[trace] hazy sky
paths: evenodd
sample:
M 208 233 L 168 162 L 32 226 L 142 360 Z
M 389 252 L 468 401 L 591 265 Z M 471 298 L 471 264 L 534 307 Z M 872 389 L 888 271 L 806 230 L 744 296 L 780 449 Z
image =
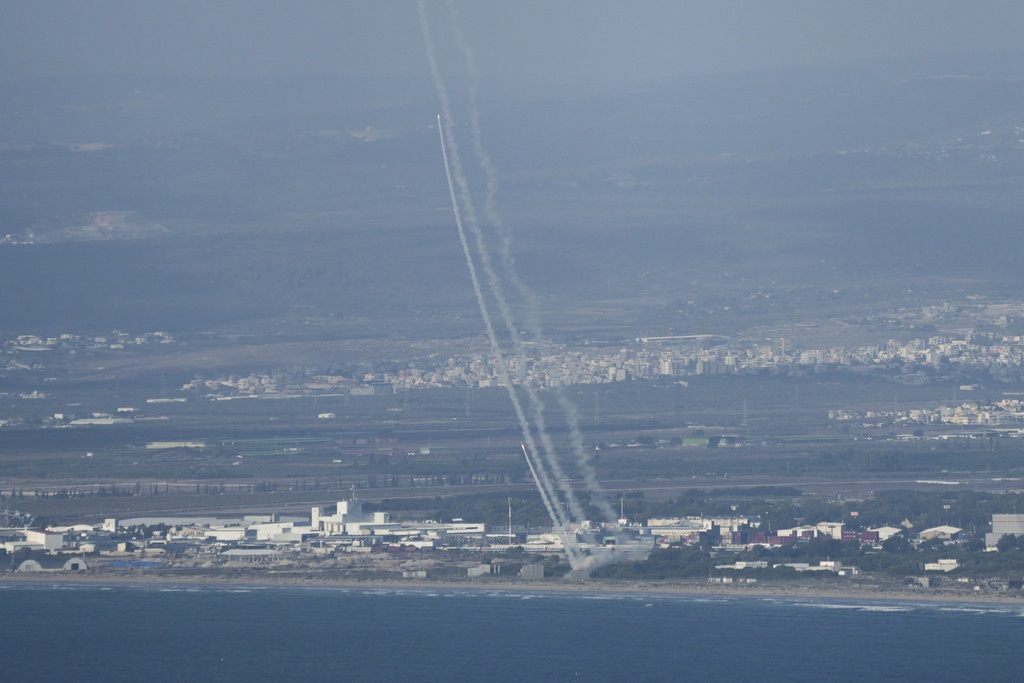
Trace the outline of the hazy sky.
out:
M 684 2 L 680 1 L 528 0 L 497 2 L 458 2 L 463 29 L 476 49 L 481 73 L 492 87 L 506 80 L 535 79 L 548 84 L 561 81 L 622 81 L 877 57 L 1018 48 L 1024 5 L 1020 0 L 874 0 L 835 2 L 817 0 Z M 415 1 L 369 2 L 310 0 L 286 3 L 262 0 L 95 0 L 84 2 L 34 0 L 0 2 L 0 79 L 72 73 L 155 73 L 183 75 L 256 75 L 310 73 L 343 73 L 374 76 L 401 75 L 419 76 L 427 73 Z M 444 1 L 427 4 L 440 41 L 447 16 Z

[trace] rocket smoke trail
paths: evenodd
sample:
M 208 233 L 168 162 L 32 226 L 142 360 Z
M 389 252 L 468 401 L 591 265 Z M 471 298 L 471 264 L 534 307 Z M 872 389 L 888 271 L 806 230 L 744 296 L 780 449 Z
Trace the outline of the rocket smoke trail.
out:
M 510 377 L 477 276 L 464 231 L 452 183 L 453 176 L 459 187 L 465 209 L 466 221 L 474 235 L 476 247 L 492 293 L 496 300 L 505 325 L 513 335 L 517 335 L 515 323 L 502 294 L 501 287 L 482 238 L 455 141 L 452 135 L 450 102 L 438 69 L 423 0 L 418 5 L 431 73 L 444 113 L 443 127 L 449 131 L 450 164 L 442 131 L 442 147 L 461 241 L 477 299 L 496 361 L 499 378 L 506 387 L 516 412 L 528 451 L 527 457 L 532 457 L 531 468 L 539 479 L 545 494 L 552 503 L 551 517 L 554 524 L 567 530 L 569 526 L 560 506 L 556 504 L 557 496 L 546 469 L 540 465 L 539 454 L 531 428 Z M 543 423 L 542 408 L 537 409 L 537 395 L 528 393 L 533 402 L 531 412 L 535 421 L 540 417 L 537 432 L 544 450 L 543 455 L 566 498 L 571 512 L 579 520 L 584 519 L 584 514 L 554 456 L 553 448 Z
M 580 554 L 568 524 L 556 501 L 552 502 L 553 492 L 551 483 L 544 468 L 534 465 L 537 451 L 528 422 L 507 370 L 501 350 L 481 288 L 463 226 L 461 214 L 455 193 L 441 119 L 438 114 L 438 129 L 448 185 L 457 228 L 470 275 L 474 291 L 485 325 L 502 382 L 506 386 L 514 407 L 524 438 L 522 449 L 529 468 L 537 486 L 544 504 L 565 550 L 571 566 L 575 568 L 581 565 Z M 527 443 L 531 446 L 528 452 Z
M 465 37 L 458 22 L 458 10 L 453 0 L 448 0 L 447 5 L 450 21 L 450 28 L 456 45 L 463 55 L 468 76 L 467 92 L 472 144 L 476 158 L 485 175 L 487 189 L 484 204 L 484 212 L 488 220 L 501 237 L 499 253 L 505 275 L 526 303 L 525 310 L 525 325 L 531 336 L 543 353 L 547 346 L 539 320 L 539 306 L 535 294 L 518 276 L 511 251 L 511 238 L 497 209 L 495 199 L 498 187 L 498 176 L 497 171 L 483 145 L 478 106 L 476 102 L 478 75 L 473 51 Z M 592 500 L 607 521 L 617 527 L 617 518 L 600 485 L 583 443 L 576 407 L 566 395 L 560 381 L 555 380 L 552 385 L 555 398 L 565 417 L 572 449 Z M 525 355 L 525 347 L 519 345 L 516 349 L 517 356 Z
M 571 522 L 583 522 L 586 514 L 560 463 L 548 431 L 544 404 L 537 387 L 526 375 L 528 348 L 506 298 L 501 280 L 494 265 L 481 229 L 454 135 L 450 100 L 438 67 L 424 1 L 419 0 L 418 7 L 431 75 L 442 106 L 443 118 L 438 116 L 439 132 L 448 186 L 457 228 L 478 304 L 491 346 L 499 379 L 506 388 L 515 411 L 523 437 L 522 450 L 541 497 L 573 569 L 591 567 L 615 560 L 608 554 L 584 556 L 570 527 Z M 534 294 L 519 278 L 515 270 L 510 237 L 495 206 L 497 172 L 483 146 L 476 96 L 477 74 L 472 52 L 458 25 L 456 8 L 450 0 L 448 6 L 452 31 L 469 73 L 468 104 L 472 142 L 476 159 L 486 176 L 487 188 L 484 210 L 487 220 L 501 238 L 499 253 L 504 276 L 515 288 L 526 305 L 527 332 L 543 353 L 547 345 L 539 323 L 539 307 Z M 584 446 L 575 408 L 556 378 L 552 383 L 555 397 L 566 420 L 572 452 L 592 500 L 618 535 L 616 516 L 601 488 Z M 517 383 L 513 381 L 496 333 L 487 298 L 481 285 L 466 228 L 471 236 L 476 258 L 486 280 L 487 291 L 509 336 L 512 353 L 517 362 Z M 526 400 L 524 408 L 516 383 Z M 625 559 L 628 553 L 619 553 L 618 557 Z
M 431 72 L 444 112 L 444 126 L 448 133 L 448 143 L 453 177 L 458 186 L 464 212 L 465 222 L 473 236 L 477 254 L 483 271 L 487 279 L 488 288 L 495 302 L 505 328 L 509 334 L 521 368 L 525 367 L 526 349 L 513 316 L 504 295 L 501 283 L 493 264 L 477 220 L 475 208 L 453 134 L 451 108 L 446 88 L 438 70 L 424 4 L 422 0 L 419 3 L 420 16 Z M 535 388 L 527 382 L 521 382 L 530 407 L 530 412 L 542 450 L 545 466 L 551 470 L 551 476 L 556 482 L 574 519 L 582 521 L 586 515 L 558 461 L 555 450 L 548 433 L 544 416 L 544 405 Z M 550 490 L 549 495 L 554 496 Z

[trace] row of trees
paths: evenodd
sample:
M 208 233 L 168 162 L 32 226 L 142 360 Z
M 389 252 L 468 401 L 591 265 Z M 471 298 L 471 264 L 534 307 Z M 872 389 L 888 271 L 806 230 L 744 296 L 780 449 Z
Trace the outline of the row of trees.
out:
M 762 487 L 757 489 L 689 490 L 668 501 L 654 502 L 635 497 L 624 499 L 624 510 L 627 517 L 640 520 L 653 517 L 722 516 L 734 515 L 760 518 L 766 530 L 789 528 L 799 524 L 827 521 L 843 521 L 851 529 L 896 525 L 908 520 L 916 530 L 946 524 L 981 534 L 989 529 L 993 514 L 1024 511 L 1024 494 L 1010 493 L 1003 494 L 960 490 L 935 492 L 911 490 L 879 491 L 868 499 L 842 502 L 801 495 L 799 490 L 785 487 Z
M 667 501 L 648 501 L 639 493 L 624 495 L 621 501 L 622 511 L 631 522 L 642 522 L 650 519 L 694 516 L 749 517 L 762 520 L 762 529 L 767 531 L 826 521 L 845 522 L 847 529 L 863 529 L 882 526 L 897 526 L 906 520 L 917 530 L 947 524 L 978 534 L 989 531 L 992 514 L 1024 512 L 1024 494 L 1003 494 L 968 491 L 924 491 L 904 490 L 880 491 L 865 500 L 834 502 L 817 496 L 806 496 L 797 488 L 763 486 L 750 488 L 690 489 Z M 443 521 L 458 517 L 499 525 L 507 524 L 509 494 L 503 493 L 483 493 L 475 495 L 441 496 L 430 499 L 399 499 L 382 501 L 377 507 L 397 514 L 424 515 Z M 550 519 L 537 493 L 517 491 L 511 496 L 515 524 L 550 525 Z M 590 519 L 600 521 L 601 515 L 596 506 L 590 504 L 588 494 L 580 492 L 580 498 Z

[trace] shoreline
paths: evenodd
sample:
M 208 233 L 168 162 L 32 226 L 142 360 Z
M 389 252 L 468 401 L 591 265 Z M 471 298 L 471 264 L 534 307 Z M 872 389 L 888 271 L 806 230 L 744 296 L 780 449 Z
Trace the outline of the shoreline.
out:
M 468 592 L 492 591 L 514 593 L 649 595 L 667 597 L 718 597 L 772 599 L 865 600 L 885 602 L 994 604 L 1024 607 L 1024 593 L 1000 593 L 902 587 L 858 586 L 841 587 L 774 584 L 750 585 L 730 585 L 675 582 L 582 582 L 473 580 L 363 579 L 285 577 L 179 576 L 152 574 L 63 574 L 46 572 L 32 575 L 9 573 L 0 574 L 0 586 L 32 585 L 135 586 L 266 588 L 307 588 L 349 590 L 463 591 Z

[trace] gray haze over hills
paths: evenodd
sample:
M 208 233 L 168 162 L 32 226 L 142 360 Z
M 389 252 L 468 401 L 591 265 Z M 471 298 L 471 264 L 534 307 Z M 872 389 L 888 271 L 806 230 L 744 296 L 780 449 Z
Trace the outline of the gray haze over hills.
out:
M 519 273 L 540 294 L 552 334 L 726 333 L 778 319 L 816 319 L 970 295 L 1017 296 L 1021 289 L 1024 146 L 1024 93 L 1019 72 L 1024 56 L 1008 37 L 1023 12 L 1010 2 L 970 7 L 944 3 L 862 3 L 845 10 L 813 3 L 782 3 L 766 15 L 760 4 L 727 2 L 724 10 L 656 3 L 628 13 L 617 5 L 560 3 L 490 11 L 463 6 L 461 19 L 480 60 L 484 141 L 502 176 L 498 206 L 512 230 Z M 438 105 L 429 81 L 414 5 L 314 5 L 295 15 L 269 4 L 179 5 L 99 3 L 4 7 L 0 137 L 0 256 L 7 294 L 0 305 L 0 331 L 54 333 L 66 330 L 267 328 L 329 318 L 342 335 L 475 335 L 481 329 L 452 222 L 434 124 Z M 442 70 L 458 84 L 465 68 L 445 49 L 445 7 L 430 5 L 438 23 Z M 475 190 L 483 192 L 483 175 L 469 174 Z
M 725 0 L 709 3 L 650 0 L 628 4 L 607 0 L 521 0 L 515 3 L 457 3 L 459 20 L 476 51 L 485 90 L 493 95 L 514 87 L 528 90 L 586 84 L 617 85 L 675 77 L 728 73 L 780 67 L 839 64 L 859 60 L 1017 49 L 1024 8 L 1012 0 L 983 0 L 968 4 L 951 0 L 862 0 L 850 3 L 824 3 L 813 0 Z M 244 77 L 343 74 L 373 78 L 428 77 L 415 2 L 408 0 L 380 3 L 308 0 L 294 7 L 266 0 L 180 0 L 171 4 L 152 0 L 95 0 L 87 4 L 66 2 L 5 3 L 0 9 L 0 79 L 61 75 L 153 73 L 180 76 Z M 437 0 L 427 7 L 438 27 L 447 26 L 446 3 Z

